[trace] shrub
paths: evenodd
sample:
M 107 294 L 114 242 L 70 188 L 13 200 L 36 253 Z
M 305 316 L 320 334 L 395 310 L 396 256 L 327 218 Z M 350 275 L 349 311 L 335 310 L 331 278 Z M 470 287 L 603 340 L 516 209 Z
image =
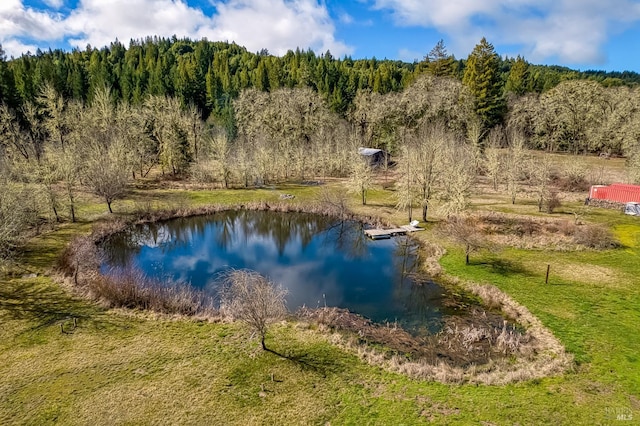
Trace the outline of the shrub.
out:
M 245 270 L 232 270 L 224 276 L 223 285 L 220 289 L 221 303 L 221 310 L 233 319 L 237 319 L 245 323 L 259 335 L 263 349 L 267 350 L 265 339 L 269 324 L 279 320 L 284 317 L 287 311 L 285 302 L 286 290 L 281 286 L 275 284 L 255 271 Z
M 93 297 L 105 303 L 110 307 L 120 307 L 132 309 L 143 309 L 168 314 L 191 315 L 213 314 L 213 299 L 183 283 L 163 282 L 148 277 L 141 271 L 131 268 L 114 271 L 107 275 L 99 275 L 87 281 L 87 288 Z
M 549 214 L 553 213 L 556 209 L 562 205 L 560 198 L 560 197 L 557 191 L 551 191 L 548 195 L 545 201 L 546 210 Z
M 92 238 L 88 237 L 78 237 L 71 241 L 58 260 L 58 269 L 64 274 L 73 278 L 75 285 L 79 285 L 83 274 L 88 275 L 96 273 L 100 265 L 100 255 L 96 244 Z
M 617 243 L 610 230 L 602 226 L 594 225 L 584 225 L 576 227 L 576 230 L 574 234 L 574 239 L 575 243 L 591 248 L 600 250 L 610 248 L 616 247 Z
M 553 183 L 562 191 L 585 191 L 589 189 L 590 185 L 587 179 L 587 171 L 584 165 L 575 161 L 566 161 L 561 168 L 559 176 L 556 175 Z

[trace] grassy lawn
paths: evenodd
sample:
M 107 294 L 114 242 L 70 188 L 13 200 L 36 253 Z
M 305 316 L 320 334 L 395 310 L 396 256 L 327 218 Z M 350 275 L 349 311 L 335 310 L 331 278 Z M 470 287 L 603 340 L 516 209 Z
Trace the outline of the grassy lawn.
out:
M 355 424 L 569 424 L 635 424 L 640 420 L 640 230 L 640 220 L 611 211 L 595 210 L 588 212 L 584 220 L 610 224 L 623 247 L 603 252 L 586 251 L 572 252 L 506 249 L 496 254 L 475 253 L 466 267 L 461 249 L 449 245 L 441 263 L 446 273 L 477 282 L 495 284 L 533 312 L 566 346 L 576 359 L 575 369 L 562 376 L 502 386 L 450 385 L 413 380 L 365 364 L 356 356 L 328 343 L 327 338 L 312 328 L 290 322 L 277 325 L 269 336 L 266 344 L 298 361 L 289 360 L 262 351 L 239 325 L 157 317 L 149 314 L 107 310 L 74 296 L 45 274 L 64 246 L 76 234 L 90 231 L 91 222 L 105 218 L 106 206 L 87 196 L 78 212 L 82 223 L 66 224 L 31 241 L 13 274 L 0 280 L 0 424 Z M 291 185 L 254 190 L 208 190 L 158 189 L 133 191 L 128 199 L 114 203 L 116 214 L 132 211 L 150 203 L 157 207 L 210 204 L 240 204 L 254 200 L 276 202 L 283 193 L 296 195 L 295 202 L 311 202 L 319 188 Z M 384 216 L 398 223 L 406 222 L 406 214 L 395 210 L 388 191 L 380 189 L 370 192 L 368 206 L 353 206 L 356 211 Z M 476 199 L 474 207 L 508 211 L 511 207 L 503 200 Z M 532 203 L 516 204 L 518 213 L 534 214 L 537 209 Z M 575 206 L 569 203 L 554 216 L 572 218 L 570 212 Z M 546 265 L 551 264 L 550 284 L 544 285 Z M 617 422 L 616 415 L 633 415 L 633 421 Z M 35 279 L 19 273 L 39 273 Z M 428 231 L 421 238 L 433 238 Z

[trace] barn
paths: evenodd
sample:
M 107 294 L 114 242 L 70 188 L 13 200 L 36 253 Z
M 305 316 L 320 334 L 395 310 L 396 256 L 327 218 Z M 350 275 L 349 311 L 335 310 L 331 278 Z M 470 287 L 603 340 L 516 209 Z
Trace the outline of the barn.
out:
M 358 148 L 358 152 L 363 158 L 367 159 L 368 163 L 373 166 L 384 165 L 390 157 L 386 151 L 380 149 L 360 147 Z
M 640 185 L 636 185 L 617 183 L 608 186 L 602 185 L 593 185 L 590 189 L 589 199 L 603 200 L 620 203 L 640 202 Z

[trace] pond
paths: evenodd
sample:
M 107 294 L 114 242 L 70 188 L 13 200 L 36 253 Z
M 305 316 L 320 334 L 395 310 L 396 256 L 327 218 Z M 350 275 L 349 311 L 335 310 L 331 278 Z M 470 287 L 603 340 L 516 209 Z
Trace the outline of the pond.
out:
M 317 215 L 266 211 L 237 210 L 136 226 L 110 237 L 103 245 L 105 256 L 103 271 L 134 266 L 149 276 L 165 282 L 185 282 L 215 297 L 221 273 L 233 269 L 247 268 L 256 271 L 288 289 L 287 302 L 290 311 L 303 306 L 312 308 L 325 306 L 344 308 L 380 323 L 387 322 L 396 323 L 414 335 L 433 334 L 441 329 L 443 316 L 457 313 L 450 302 L 452 296 L 442 287 L 418 273 L 418 244 L 410 238 L 404 237 L 373 241 L 363 236 L 364 224 L 353 221 L 342 221 Z

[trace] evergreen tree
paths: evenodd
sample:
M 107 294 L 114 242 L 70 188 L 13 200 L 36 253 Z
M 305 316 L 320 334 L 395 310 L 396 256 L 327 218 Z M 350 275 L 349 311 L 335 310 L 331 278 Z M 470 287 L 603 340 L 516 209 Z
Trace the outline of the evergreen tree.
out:
M 519 54 L 510 70 L 505 87 L 505 92 L 510 92 L 520 96 L 524 95 L 528 91 L 529 83 L 529 65 Z
M 12 72 L 7 65 L 4 51 L 0 43 L 0 104 L 4 103 L 12 108 L 16 108 L 18 103 L 18 95 L 15 88 L 15 84 Z
M 455 59 L 453 55 L 448 54 L 446 48 L 442 39 L 441 38 L 425 58 L 427 62 L 427 71 L 437 77 L 452 77 L 455 73 Z
M 479 44 L 476 45 L 467 60 L 463 78 L 463 83 L 468 86 L 471 92 L 475 96 L 476 108 L 476 112 L 481 118 L 484 128 L 488 129 L 501 122 L 505 111 L 505 104 L 502 95 L 502 83 L 500 77 L 500 58 L 496 53 L 493 46 L 483 37 Z

